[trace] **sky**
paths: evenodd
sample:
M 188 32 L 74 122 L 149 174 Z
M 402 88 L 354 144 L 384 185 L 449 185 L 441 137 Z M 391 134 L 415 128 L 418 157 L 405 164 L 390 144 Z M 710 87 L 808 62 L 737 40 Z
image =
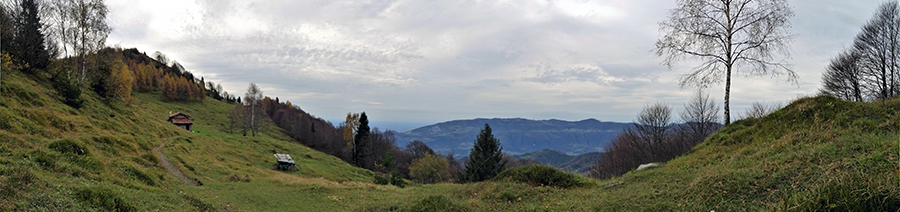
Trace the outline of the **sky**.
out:
M 660 64 L 662 58 L 654 55 L 654 44 L 660 36 L 659 22 L 664 21 L 676 1 L 650 0 L 547 1 L 541 0 L 504 1 L 476 0 L 315 0 L 309 1 L 275 0 L 244 1 L 228 0 L 157 0 L 151 1 L 107 0 L 109 25 L 114 29 L 107 39 L 107 45 L 138 49 L 149 55 L 159 50 L 196 75 L 220 84 L 231 94 L 242 96 L 250 83 L 256 83 L 267 96 L 290 102 L 315 116 L 334 122 L 342 121 L 348 112 L 366 112 L 371 122 L 403 131 L 418 125 L 461 119 L 484 118 L 512 118 L 578 120 L 593 118 L 603 121 L 631 122 L 646 104 L 667 103 L 677 114 L 698 87 L 679 87 L 679 76 L 691 70 L 693 62 L 684 62 L 670 68 Z M 799 77 L 795 84 L 782 77 L 748 77 L 736 73 L 731 92 L 732 120 L 739 118 L 753 102 L 784 105 L 797 98 L 816 95 L 821 83 L 821 74 L 831 58 L 850 46 L 854 37 L 882 1 L 810 0 L 788 0 L 795 13 L 790 32 L 795 35 L 787 61 Z M 721 108 L 724 95 L 724 84 L 716 84 L 705 89 Z

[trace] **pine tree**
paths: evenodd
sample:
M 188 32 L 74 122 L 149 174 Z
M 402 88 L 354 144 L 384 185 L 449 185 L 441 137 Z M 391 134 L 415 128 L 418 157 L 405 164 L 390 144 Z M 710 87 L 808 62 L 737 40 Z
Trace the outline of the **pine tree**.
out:
M 42 25 L 38 12 L 38 6 L 36 0 L 24 0 L 19 4 L 20 8 L 16 22 L 17 26 L 15 30 L 14 41 L 14 48 L 13 53 L 16 58 L 27 64 L 26 70 L 32 71 L 35 69 L 45 69 L 49 64 L 50 55 L 45 47 L 44 42 L 44 36 L 41 31 Z
M 368 136 L 370 131 L 368 124 L 368 120 L 365 111 L 360 114 L 358 129 L 357 127 L 357 132 L 354 138 L 354 142 L 352 154 L 352 159 L 355 165 L 362 168 L 364 163 L 361 159 L 365 157 L 365 145 L 364 143 Z
M 502 152 L 502 148 L 500 145 L 500 141 L 493 136 L 492 131 L 489 125 L 485 123 L 485 127 L 480 132 L 470 153 L 469 158 L 465 166 L 465 181 L 472 182 L 477 182 L 487 180 L 492 178 L 501 172 L 504 168 L 507 162 L 503 157 Z

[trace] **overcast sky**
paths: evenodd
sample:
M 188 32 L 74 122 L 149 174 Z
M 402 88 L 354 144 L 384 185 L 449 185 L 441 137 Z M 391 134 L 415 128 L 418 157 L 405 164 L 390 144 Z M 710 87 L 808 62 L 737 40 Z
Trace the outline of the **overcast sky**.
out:
M 228 92 L 242 96 L 251 81 L 258 84 L 267 96 L 288 100 L 314 115 L 331 121 L 342 120 L 347 113 L 366 111 L 372 121 L 426 123 L 483 117 L 578 120 L 593 118 L 605 121 L 631 122 L 645 104 L 662 101 L 678 111 L 696 89 L 678 87 L 678 76 L 690 70 L 689 63 L 670 69 L 660 64 L 661 59 L 653 54 L 654 43 L 659 36 L 658 25 L 675 5 L 675 1 L 665 0 L 533 1 L 428 0 L 312 1 L 273 0 L 247 1 L 211 0 L 158 0 L 152 1 L 108 0 L 109 23 L 114 29 L 107 40 L 108 45 L 135 48 L 150 54 L 158 50 L 177 61 L 194 74 L 223 85 Z M 732 92 L 732 114 L 741 114 L 752 102 L 785 103 L 798 97 L 815 95 L 820 85 L 821 72 L 832 57 L 851 45 L 852 39 L 882 1 L 812 0 L 788 0 L 796 15 L 791 32 L 796 35 L 789 60 L 800 78 L 798 84 L 787 83 L 785 78 L 759 77 L 755 78 L 735 77 Z M 706 89 L 721 107 L 724 94 L 724 85 L 714 85 Z

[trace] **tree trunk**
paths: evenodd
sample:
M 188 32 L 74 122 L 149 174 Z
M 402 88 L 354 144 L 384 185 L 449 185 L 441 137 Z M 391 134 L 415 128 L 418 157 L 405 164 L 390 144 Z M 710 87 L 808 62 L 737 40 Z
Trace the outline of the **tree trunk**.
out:
M 253 135 L 255 138 L 256 132 L 255 114 L 255 104 L 251 102 L 251 120 L 250 125 L 252 137 Z
M 730 124 L 730 97 L 731 75 L 732 69 L 731 65 L 727 65 L 726 68 L 727 69 L 726 78 L 725 92 L 724 99 L 724 125 L 726 125 Z

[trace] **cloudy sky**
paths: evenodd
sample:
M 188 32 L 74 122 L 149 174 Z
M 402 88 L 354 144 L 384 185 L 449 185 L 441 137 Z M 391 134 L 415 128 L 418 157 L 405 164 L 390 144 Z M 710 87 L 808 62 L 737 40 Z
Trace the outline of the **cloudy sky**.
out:
M 288 100 L 314 115 L 333 121 L 342 120 L 347 113 L 366 111 L 372 121 L 384 123 L 385 127 L 409 128 L 400 122 L 418 124 L 483 117 L 578 120 L 592 118 L 607 121 L 630 122 L 645 104 L 659 102 L 667 104 L 680 111 L 685 101 L 697 88 L 679 88 L 677 77 L 691 69 L 690 62 L 670 69 L 660 64 L 661 59 L 653 54 L 654 43 L 659 36 L 658 24 L 676 4 L 673 0 L 639 0 L 555 1 L 533 0 L 512 1 L 470 0 L 376 0 L 344 1 L 322 0 L 299 1 L 287 0 L 235 1 L 225 0 L 157 0 L 153 1 L 107 0 L 109 24 L 114 28 L 106 43 L 127 48 L 135 47 L 149 54 L 159 50 L 195 74 L 222 85 L 230 93 L 242 95 L 251 81 L 258 84 L 267 96 Z M 830 58 L 849 46 L 854 36 L 882 1 L 810 0 L 788 0 L 796 15 L 791 32 L 796 35 L 789 60 L 800 78 L 797 84 L 788 83 L 784 78 L 737 76 L 732 89 L 732 114 L 741 114 L 753 102 L 784 104 L 798 97 L 814 95 L 820 86 L 821 73 Z M 723 84 L 706 89 L 721 106 L 724 93 Z

